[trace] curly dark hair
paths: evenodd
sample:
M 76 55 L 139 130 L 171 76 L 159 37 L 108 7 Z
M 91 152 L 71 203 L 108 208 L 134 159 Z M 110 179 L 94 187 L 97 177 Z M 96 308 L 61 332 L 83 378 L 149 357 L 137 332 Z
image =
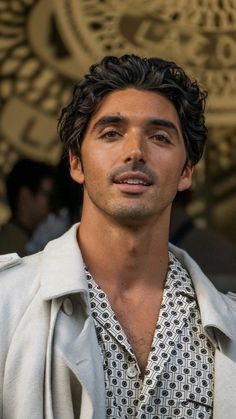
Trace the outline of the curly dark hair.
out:
M 140 90 L 157 92 L 172 102 L 176 109 L 181 123 L 183 137 L 185 142 L 188 160 L 195 164 L 199 161 L 203 153 L 205 143 L 207 136 L 207 132 L 204 115 L 207 93 L 201 89 L 196 81 L 192 81 L 186 74 L 183 69 L 174 62 L 165 60 L 158 58 L 143 58 L 133 55 L 124 55 L 119 58 L 112 56 L 107 56 L 102 59 L 100 63 L 91 66 L 89 72 L 79 84 L 75 86 L 71 103 L 62 110 L 58 125 L 60 137 L 67 151 L 70 149 L 73 154 L 80 156 L 80 148 L 86 129 L 91 118 L 95 112 L 99 103 L 105 95 L 112 91 L 133 87 Z

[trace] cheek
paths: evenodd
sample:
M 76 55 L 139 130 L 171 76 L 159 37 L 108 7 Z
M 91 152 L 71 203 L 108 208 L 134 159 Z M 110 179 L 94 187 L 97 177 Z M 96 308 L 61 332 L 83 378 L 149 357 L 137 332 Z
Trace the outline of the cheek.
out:
M 84 179 L 83 186 L 85 189 L 92 190 L 97 190 L 102 189 L 102 186 L 104 182 L 104 172 L 102 172 L 101 168 L 94 164 L 93 165 L 84 167 L 84 171 L 83 173 Z
M 162 184 L 165 189 L 171 189 L 175 194 L 175 192 L 180 189 L 178 188 L 184 186 L 186 179 L 184 174 L 182 174 L 184 163 L 183 161 L 183 164 L 178 163 L 183 159 L 178 158 L 178 156 L 175 156 L 175 160 L 173 157 L 170 161 L 164 160 L 160 161 L 157 165 L 158 170 L 157 171 L 159 180 Z
M 109 171 L 111 156 L 106 156 L 106 153 L 98 152 L 96 154 L 90 155 L 88 159 L 83 159 L 83 173 L 85 185 L 88 180 L 95 182 L 93 183 L 97 183 L 98 179 L 105 177 L 107 172 L 109 172 Z

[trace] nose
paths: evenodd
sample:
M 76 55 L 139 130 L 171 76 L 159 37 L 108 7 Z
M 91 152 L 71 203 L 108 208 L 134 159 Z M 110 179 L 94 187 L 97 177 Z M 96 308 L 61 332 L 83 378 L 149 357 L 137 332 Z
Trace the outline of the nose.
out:
M 124 161 L 125 163 L 132 162 L 138 162 L 145 163 L 146 161 L 146 150 L 145 141 L 141 133 L 133 132 L 129 133 L 128 133 L 126 138 L 123 144 L 123 149 Z

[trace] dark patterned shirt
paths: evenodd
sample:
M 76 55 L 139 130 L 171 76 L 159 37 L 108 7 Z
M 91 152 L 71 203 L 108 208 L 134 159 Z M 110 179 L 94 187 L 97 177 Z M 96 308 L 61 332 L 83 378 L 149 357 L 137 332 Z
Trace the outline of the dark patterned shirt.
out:
M 158 321 L 155 331 L 144 379 L 142 380 L 138 364 L 132 349 L 125 334 L 114 313 L 107 297 L 103 290 L 99 287 L 86 269 L 90 296 L 91 310 L 104 363 L 104 372 L 106 395 L 106 416 L 110 419 L 120 418 L 125 419 L 171 419 L 175 418 L 182 419 L 191 418 L 208 419 L 212 418 L 213 396 L 214 348 L 204 333 L 199 310 L 191 280 L 187 272 L 173 254 L 169 252 L 169 269 L 164 290 L 162 303 Z

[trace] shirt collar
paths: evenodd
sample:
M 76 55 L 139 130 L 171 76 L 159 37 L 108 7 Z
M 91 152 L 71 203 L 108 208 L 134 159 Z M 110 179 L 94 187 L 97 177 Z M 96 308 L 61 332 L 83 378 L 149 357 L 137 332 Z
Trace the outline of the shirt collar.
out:
M 193 286 L 192 281 L 187 271 L 174 254 L 169 250 L 169 268 L 165 285 L 165 289 L 167 288 L 171 288 L 173 293 L 175 290 L 176 296 L 180 295 L 180 294 L 189 298 L 189 300 L 196 300 L 195 290 Z

